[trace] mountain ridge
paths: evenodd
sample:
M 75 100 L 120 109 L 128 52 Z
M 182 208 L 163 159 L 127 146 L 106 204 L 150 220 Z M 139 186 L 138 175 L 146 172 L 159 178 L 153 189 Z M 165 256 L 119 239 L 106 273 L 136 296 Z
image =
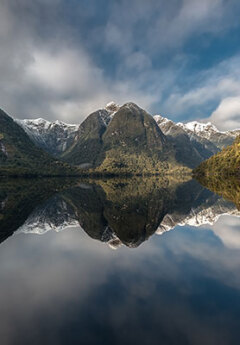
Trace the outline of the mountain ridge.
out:
M 177 149 L 177 154 L 181 163 L 186 164 L 191 168 L 194 168 L 204 160 L 209 158 L 212 155 L 218 152 L 224 147 L 231 144 L 240 132 L 240 130 L 223 131 L 219 131 L 214 125 L 209 122 L 205 123 L 194 121 L 185 123 L 179 122 L 176 123 L 169 119 L 160 115 L 152 115 L 154 119 L 163 133 L 174 143 Z M 120 108 L 120 106 L 113 102 L 109 102 L 105 108 L 96 111 L 92 113 L 80 124 L 68 124 L 59 120 L 52 122 L 41 119 L 15 120 L 22 127 L 34 142 L 43 149 L 57 157 L 65 159 L 67 156 L 70 148 L 75 145 L 80 146 L 84 144 L 81 137 L 82 133 L 80 126 L 85 124 L 89 117 L 92 118 L 94 114 L 98 114 L 102 121 L 101 125 L 95 121 L 98 133 L 94 136 L 95 143 L 92 142 L 87 151 L 96 150 L 97 154 L 99 147 L 99 143 L 101 140 L 101 131 L 105 131 L 108 126 L 115 115 Z M 83 167 L 88 166 L 88 162 L 83 162 Z M 42 127 L 44 127 L 44 133 L 42 133 Z M 86 152 L 86 155 L 93 152 Z
M 4 111 L 0 109 L 0 175 L 10 175 L 17 176 L 21 175 L 30 176 L 43 176 L 54 175 L 59 176 L 67 174 L 74 174 L 76 168 L 72 168 L 65 163 L 55 159 L 45 151 L 35 145 L 23 129 L 8 115 Z
M 45 158 L 54 160 L 51 156 L 55 157 L 55 162 L 63 166 L 64 162 L 79 169 L 79 173 L 85 174 L 116 175 L 123 174 L 127 175 L 142 174 L 157 174 L 178 172 L 183 173 L 195 168 L 203 161 L 220 151 L 221 147 L 231 143 L 238 134 L 239 130 L 223 132 L 217 130 L 215 126 L 210 123 L 205 124 L 194 121 L 184 124 L 180 122 L 176 123 L 159 115 L 152 116 L 136 104 L 129 102 L 120 106 L 111 101 L 106 107 L 90 114 L 80 125 L 68 124 L 61 121 L 50 122 L 41 118 L 33 120 L 15 120 L 11 122 L 12 131 L 18 137 L 23 137 L 23 132 L 28 139 L 25 145 L 21 145 L 21 150 L 25 152 L 25 156 L 20 154 L 16 164 L 24 168 L 24 163 L 29 163 L 26 154 L 29 147 L 29 155 L 40 169 L 40 161 L 36 160 L 36 156 L 42 156 L 45 151 Z M 0 138 L 0 152 L 1 166 L 7 160 L 9 161 L 5 138 Z M 17 138 L 10 139 L 11 135 L 9 131 L 9 139 L 14 147 L 15 143 L 20 144 Z M 31 156 L 31 152 L 37 151 Z

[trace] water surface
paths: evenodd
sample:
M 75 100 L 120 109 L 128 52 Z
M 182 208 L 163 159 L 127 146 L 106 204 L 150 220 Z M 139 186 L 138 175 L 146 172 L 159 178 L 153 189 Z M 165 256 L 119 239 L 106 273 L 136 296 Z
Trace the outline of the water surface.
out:
M 138 179 L 85 181 L 69 180 L 5 180 L 0 183 L 0 279 L 0 332 L 1 344 L 182 344 L 239 344 L 240 300 L 240 223 L 239 212 L 234 204 L 209 191 L 193 180 L 182 182 L 171 179 L 150 179 Z

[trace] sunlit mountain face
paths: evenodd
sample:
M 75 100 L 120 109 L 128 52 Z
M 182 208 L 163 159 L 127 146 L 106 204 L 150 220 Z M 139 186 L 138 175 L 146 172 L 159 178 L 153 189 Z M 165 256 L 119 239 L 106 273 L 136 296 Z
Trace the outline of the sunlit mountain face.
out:
M 172 178 L 136 178 L 127 179 L 84 180 L 72 179 L 6 179 L 0 182 L 0 229 L 1 235 L 0 256 L 0 316 L 2 321 L 0 325 L 0 336 L 4 344 L 72 344 L 76 343 L 91 344 L 131 344 L 137 342 L 143 344 L 237 344 L 239 339 L 240 299 L 239 259 L 240 251 L 240 213 L 233 201 L 225 199 L 200 185 L 197 181 L 186 178 L 184 181 Z

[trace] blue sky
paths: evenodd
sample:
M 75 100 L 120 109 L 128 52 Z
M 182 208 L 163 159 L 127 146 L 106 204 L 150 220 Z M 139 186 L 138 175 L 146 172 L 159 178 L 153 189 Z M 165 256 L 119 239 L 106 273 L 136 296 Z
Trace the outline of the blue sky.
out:
M 223 130 L 240 127 L 240 2 L 236 0 L 100 0 L 20 0 L 0 0 L 0 106 L 11 115 L 21 118 L 43 117 L 52 120 L 58 119 L 68 122 L 81 122 L 90 112 L 103 107 L 111 100 L 121 104 L 132 100 L 152 114 L 161 114 L 175 121 L 204 120 L 211 121 Z

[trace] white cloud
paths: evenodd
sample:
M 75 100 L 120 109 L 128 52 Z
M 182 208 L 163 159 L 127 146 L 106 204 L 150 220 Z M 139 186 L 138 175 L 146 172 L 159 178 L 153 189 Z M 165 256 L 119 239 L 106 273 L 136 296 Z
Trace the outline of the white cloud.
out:
M 90 58 L 85 52 L 63 47 L 57 51 L 42 50 L 33 52 L 33 58 L 30 64 L 25 69 L 26 78 L 25 87 L 35 84 L 35 88 L 46 90 L 46 93 L 51 96 L 48 109 L 48 115 L 63 120 L 79 123 L 91 112 L 106 105 L 111 100 L 115 100 L 119 105 L 131 100 L 144 107 L 148 108 L 156 100 L 155 96 L 140 90 L 136 88 L 133 81 L 129 79 L 112 83 L 112 81 L 105 77 L 103 71 L 92 63 Z M 144 58 L 140 57 L 140 62 L 136 62 L 138 66 L 145 62 Z M 33 103 L 32 110 L 34 114 L 37 109 Z
M 233 97 L 228 97 L 223 99 L 220 103 L 216 109 L 212 114 L 209 119 L 212 123 L 216 125 L 220 130 L 225 130 L 240 129 L 240 93 L 239 96 Z
M 70 92 L 75 93 L 77 88 L 79 92 L 83 92 L 94 84 L 97 86 L 102 78 L 102 71 L 91 63 L 89 57 L 87 57 L 85 53 L 81 51 L 75 51 L 72 49 L 68 49 L 64 48 L 54 52 L 48 51 L 37 51 L 33 53 L 33 62 L 28 66 L 27 71 L 28 77 L 39 83 L 44 87 L 49 89 L 64 96 L 66 92 Z
M 240 233 L 239 228 L 240 222 L 240 218 L 238 217 L 222 216 L 220 218 L 217 223 L 216 223 L 211 227 L 214 233 L 219 237 L 226 247 L 230 248 L 231 249 L 240 249 Z
M 240 96 L 240 56 L 238 55 L 222 62 L 210 69 L 198 72 L 193 77 L 187 78 L 187 82 L 192 85 L 191 90 L 177 89 L 172 91 L 169 96 L 163 104 L 164 111 L 177 115 L 192 112 L 192 119 L 197 119 L 204 122 L 209 121 L 213 122 L 219 129 L 224 130 L 234 129 L 239 127 L 239 111 L 238 100 Z

